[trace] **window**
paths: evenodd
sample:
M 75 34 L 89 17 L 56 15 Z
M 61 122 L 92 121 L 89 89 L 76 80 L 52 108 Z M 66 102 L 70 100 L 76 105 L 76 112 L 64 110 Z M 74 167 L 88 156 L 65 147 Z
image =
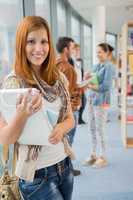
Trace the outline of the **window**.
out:
M 48 22 L 50 26 L 50 0 L 35 0 L 35 14 L 40 16 L 44 18 L 48 21 Z
M 22 5 L 20 0 L 12 0 L 14 1 L 8 0 L 1 0 L 0 3 L 0 86 L 1 84 L 3 79 L 5 75 L 6 75 L 11 71 L 11 67 L 13 63 L 15 38 L 16 27 L 18 23 L 22 17 L 23 16 L 23 12 Z M 0 144 L 0 174 L 1 176 L 2 168 L 1 151 L 2 151 L 1 146 Z M 14 151 L 11 151 L 10 153 L 10 157 L 11 159 L 13 152 Z M 9 164 L 10 166 L 11 164 L 11 160 L 10 158 Z
M 11 70 L 12 62 L 13 64 L 14 45 L 15 37 L 16 27 L 23 15 L 22 10 L 23 12 L 22 6 L 23 5 L 19 3 L 22 1 L 18 0 L 11 1 L 9 0 L 1 0 L 0 3 L 0 82 L 1 84 L 3 77 Z
M 92 62 L 92 34 L 91 27 L 87 25 L 84 25 L 83 31 L 84 33 L 84 66 L 85 70 L 87 70 L 91 68 Z
M 57 16 L 58 30 L 56 31 L 58 31 L 57 35 L 59 36 L 57 37 L 62 36 L 66 36 L 66 11 L 65 6 L 62 1 L 60 1 L 58 0 L 57 3 Z
M 117 43 L 116 36 L 113 34 L 106 33 L 106 42 L 112 46 L 113 48 L 114 46 L 114 57 L 116 55 L 117 47 Z
M 74 39 L 76 43 L 80 44 L 80 23 L 78 19 L 74 16 L 72 14 L 71 21 L 71 35 L 73 39 Z

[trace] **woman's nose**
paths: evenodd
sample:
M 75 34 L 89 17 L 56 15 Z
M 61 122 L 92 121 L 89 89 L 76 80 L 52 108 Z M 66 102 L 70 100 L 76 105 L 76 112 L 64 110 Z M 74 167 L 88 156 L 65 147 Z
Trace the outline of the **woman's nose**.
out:
M 42 44 L 38 43 L 35 45 L 35 50 L 38 51 L 42 51 L 43 47 L 42 48 Z

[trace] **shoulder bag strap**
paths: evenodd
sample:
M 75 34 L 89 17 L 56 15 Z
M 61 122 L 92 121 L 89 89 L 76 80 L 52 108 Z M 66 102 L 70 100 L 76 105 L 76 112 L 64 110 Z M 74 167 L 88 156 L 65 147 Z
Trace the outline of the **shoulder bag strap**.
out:
M 1 159 L 4 171 L 6 171 L 7 170 L 8 172 L 8 168 L 9 156 L 9 145 L 2 145 L 2 150 Z M 11 164 L 12 175 L 15 175 L 15 171 L 17 158 L 17 148 L 15 144 L 14 143 L 13 152 L 13 156 Z

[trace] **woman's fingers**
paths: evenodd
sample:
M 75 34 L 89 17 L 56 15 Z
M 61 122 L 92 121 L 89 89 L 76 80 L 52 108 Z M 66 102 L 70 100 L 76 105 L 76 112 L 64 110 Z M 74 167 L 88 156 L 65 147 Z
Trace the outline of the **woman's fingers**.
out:
M 27 113 L 28 117 L 29 116 L 37 112 L 41 109 L 42 105 L 42 95 L 38 91 L 33 94 L 32 91 L 32 89 L 29 89 L 28 92 L 23 95 L 20 96 L 17 100 L 17 107 L 19 110 L 20 111 L 26 113 Z
M 41 108 L 42 104 L 42 96 L 43 95 L 39 94 L 37 99 L 35 100 L 37 101 L 32 101 L 32 106 L 33 104 L 32 108 L 35 110 L 38 110 L 38 108 Z
M 31 94 L 31 99 L 33 104 L 35 104 L 38 99 L 40 95 L 40 91 L 38 90 L 34 91 L 32 91 Z
M 17 97 L 16 106 L 17 106 L 22 103 L 23 95 L 22 94 Z
M 58 144 L 61 140 L 58 138 L 50 138 L 49 141 L 51 144 Z
M 56 134 L 55 136 L 55 131 L 49 138 L 49 142 L 52 144 L 56 144 L 58 141 L 57 142 L 58 139 Z
M 49 142 L 53 144 L 57 144 L 58 143 L 62 140 L 63 136 L 62 130 L 58 127 L 55 127 L 53 130 L 53 131 L 49 138 Z M 58 126 L 58 125 L 57 124 L 57 126 Z
M 22 100 L 21 104 L 24 106 L 26 106 L 28 101 L 29 93 L 30 92 L 26 93 L 22 98 Z

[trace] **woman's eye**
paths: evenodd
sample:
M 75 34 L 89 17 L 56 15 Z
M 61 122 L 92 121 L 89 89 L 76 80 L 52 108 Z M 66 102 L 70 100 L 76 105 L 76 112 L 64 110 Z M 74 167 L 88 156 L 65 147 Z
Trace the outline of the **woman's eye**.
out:
M 44 40 L 43 39 L 41 43 L 44 44 L 48 44 L 48 41 Z
M 28 40 L 27 43 L 30 44 L 35 44 L 35 41 L 33 40 Z

